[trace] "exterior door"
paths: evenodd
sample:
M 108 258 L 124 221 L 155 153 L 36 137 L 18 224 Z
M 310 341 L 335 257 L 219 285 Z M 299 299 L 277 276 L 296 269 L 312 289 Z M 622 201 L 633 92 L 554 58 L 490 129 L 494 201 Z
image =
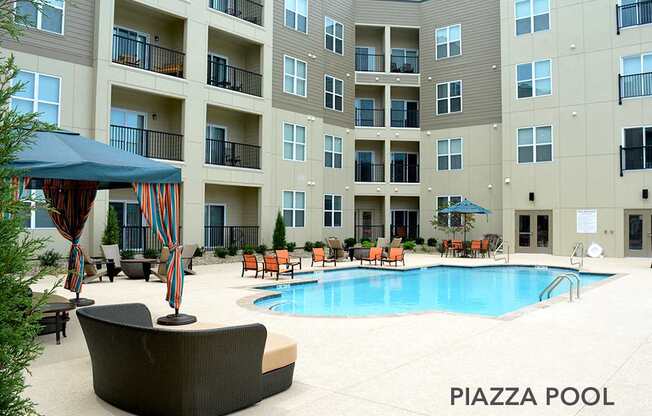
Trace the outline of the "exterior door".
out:
M 363 71 L 376 71 L 375 56 L 375 48 L 371 47 L 362 47 L 358 46 L 356 49 L 356 70 Z
M 211 64 L 210 69 L 210 77 L 212 85 L 215 85 L 223 87 L 228 85 L 228 75 L 227 70 L 228 62 L 227 58 L 214 54 L 209 54 Z
M 652 210 L 625 210 L 625 256 L 636 257 L 652 257 Z
M 133 250 L 138 251 L 144 249 L 144 223 L 138 202 L 118 201 L 112 201 L 108 204 L 117 212 L 118 224 L 121 231 L 119 245 L 122 250 Z
M 356 159 L 357 165 L 356 170 L 356 182 L 373 182 L 374 180 L 372 172 L 373 172 L 373 152 L 367 151 L 357 151 L 356 154 Z
M 552 212 L 548 211 L 516 211 L 516 252 L 529 253 L 539 253 L 552 254 Z
M 208 204 L 205 207 L 205 245 L 211 248 L 224 246 L 226 238 L 225 237 L 226 210 L 224 205 Z
M 113 60 L 127 65 L 145 69 L 150 69 L 147 44 L 149 39 L 149 34 L 121 27 L 114 27 L 113 33 L 119 37 L 114 41 Z
M 226 128 L 216 125 L 208 124 L 206 128 L 206 163 L 221 165 L 225 165 L 225 152 L 226 148 L 227 132 Z
M 361 98 L 357 98 L 356 101 L 356 126 L 369 127 L 374 127 L 375 125 L 374 116 L 375 118 L 375 112 L 374 110 L 375 102 L 373 99 Z
M 418 236 L 418 210 L 392 210 L 392 237 L 399 237 L 404 239 L 402 240 L 415 240 Z
M 111 145 L 122 150 L 141 155 L 146 156 L 146 152 L 145 133 L 147 117 L 146 113 L 127 110 L 116 108 L 112 108 L 110 122 L 111 126 L 110 133 L 110 139 Z

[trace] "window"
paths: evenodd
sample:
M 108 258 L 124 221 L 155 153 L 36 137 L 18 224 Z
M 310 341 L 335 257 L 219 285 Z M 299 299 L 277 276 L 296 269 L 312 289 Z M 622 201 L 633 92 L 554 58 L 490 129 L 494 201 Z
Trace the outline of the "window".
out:
M 307 0 L 285 0 L 285 26 L 303 33 L 307 33 Z
M 414 73 L 418 72 L 418 58 L 419 52 L 417 49 L 401 48 L 392 48 L 391 53 L 391 72 Z
M 623 170 L 642 169 L 648 169 L 652 168 L 652 125 L 645 127 L 624 128 L 623 149 L 624 154 L 623 161 Z
M 455 214 L 439 213 L 438 211 L 437 216 L 439 226 L 446 227 L 459 227 L 462 223 L 460 214 Z M 437 210 L 439 211 L 443 209 L 458 203 L 462 201 L 462 196 L 437 196 Z
M 551 95 L 552 86 L 551 85 L 551 60 L 541 60 L 530 63 L 521 64 L 517 65 L 517 98 L 525 98 Z
M 415 128 L 419 127 L 419 118 L 418 101 L 396 100 L 391 100 L 391 127 L 404 128 Z
M 516 32 L 517 36 L 529 33 L 548 30 L 550 23 L 550 7 L 549 0 L 515 0 Z
M 283 157 L 286 160 L 305 161 L 306 131 L 305 127 L 288 123 L 284 123 L 283 140 L 284 144 Z
M 441 139 L 437 141 L 437 170 L 460 170 L 463 168 L 462 155 L 463 140 L 460 138 L 456 138 L 452 139 Z
M 442 28 L 436 29 L 436 59 L 440 59 L 457 56 L 461 55 L 461 25 L 458 24 Z
M 326 49 L 338 54 L 343 55 L 343 25 L 340 23 L 328 17 L 325 17 L 325 47 Z
M 622 67 L 621 71 L 623 75 L 622 82 L 621 95 L 625 98 L 652 95 L 652 69 L 652 53 L 644 53 L 644 54 L 622 57 Z
M 339 195 L 324 194 L 324 227 L 342 227 L 342 197 Z
M 325 156 L 324 154 L 325 161 L 325 167 L 334 168 L 342 168 L 342 138 L 328 135 L 325 135 Z
M 333 77 L 329 75 L 325 75 L 325 88 L 324 86 L 325 94 L 325 107 L 337 111 L 343 111 L 343 81 L 339 79 Z
M 17 0 L 15 3 L 16 11 L 16 15 L 22 18 L 21 22 L 27 26 L 39 29 L 45 31 L 59 34 L 63 34 L 64 18 L 64 8 L 65 4 L 64 0 L 43 0 L 41 10 L 37 9 L 32 2 L 23 0 Z
M 552 126 L 542 126 L 540 127 L 531 127 L 518 129 L 517 134 L 517 159 L 518 163 L 548 162 L 552 161 Z
M 21 113 L 35 112 L 39 114 L 39 120 L 58 126 L 59 125 L 60 99 L 60 78 L 27 71 L 20 71 L 15 79 L 23 84 L 23 88 L 11 98 L 12 108 Z
M 50 217 L 48 210 L 45 206 L 45 198 L 43 192 L 40 190 L 25 190 L 22 197 L 30 200 L 25 202 L 32 207 L 29 215 L 25 219 L 24 227 L 31 229 L 54 228 L 56 227 Z
M 284 221 L 287 227 L 297 228 L 300 227 L 304 227 L 305 221 L 305 192 L 293 191 L 283 191 L 283 213 Z
M 284 56 L 284 92 L 295 95 L 306 97 L 307 64 L 304 62 L 288 56 Z
M 436 85 L 437 101 L 437 114 L 439 115 L 458 112 L 462 111 L 462 81 L 453 81 L 451 82 L 442 83 Z

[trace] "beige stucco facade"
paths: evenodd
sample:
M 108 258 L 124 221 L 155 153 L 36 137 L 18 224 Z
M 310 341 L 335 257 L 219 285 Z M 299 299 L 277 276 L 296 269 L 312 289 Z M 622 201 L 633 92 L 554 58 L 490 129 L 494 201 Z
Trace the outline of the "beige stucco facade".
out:
M 382 227 L 382 234 L 390 238 L 403 215 L 419 227 L 413 236 L 446 238 L 430 224 L 436 214 L 438 197 L 461 196 L 492 210 L 492 216 L 477 218 L 471 239 L 489 233 L 502 235 L 513 251 L 518 249 L 519 215 L 548 215 L 548 252 L 567 255 L 577 242 L 601 244 L 607 256 L 648 255 L 628 250 L 628 211 L 636 210 L 652 228 L 652 205 L 640 195 L 652 182 L 650 170 L 626 171 L 620 176 L 620 150 L 624 127 L 652 125 L 652 105 L 649 97 L 618 100 L 618 80 L 622 57 L 652 51 L 652 26 L 625 28 L 617 35 L 613 3 L 550 0 L 550 30 L 515 36 L 514 0 L 492 1 L 481 9 L 472 1 L 452 1 L 308 0 L 307 35 L 285 26 L 283 0 L 266 0 L 261 3 L 261 20 L 253 22 L 211 8 L 206 0 L 84 0 L 66 9 L 66 24 L 81 28 L 61 36 L 28 29 L 24 44 L 5 43 L 23 69 L 61 77 L 60 126 L 111 144 L 112 108 L 140 114 L 148 130 L 182 136 L 182 155 L 166 161 L 182 168 L 182 234 L 184 242 L 207 245 L 205 226 L 259 226 L 256 242 L 270 245 L 275 217 L 283 208 L 283 191 L 305 193 L 304 226 L 287 228 L 287 239 L 300 244 L 333 236 L 344 238 L 358 236 L 361 223 Z M 153 46 L 183 53 L 183 68 L 175 75 L 160 73 L 160 65 L 147 68 L 131 67 L 115 57 L 114 26 L 143 34 Z M 516 65 L 542 59 L 551 59 L 551 96 L 516 99 Z M 517 162 L 517 128 L 552 126 L 552 161 L 526 164 Z M 81 242 L 97 255 L 110 201 L 135 201 L 132 191 L 100 191 Z M 288 56 L 307 63 L 306 97 L 284 92 L 284 58 Z M 442 59 L 436 58 L 435 29 L 452 25 L 461 25 L 461 55 Z M 461 113 L 438 114 L 436 87 L 440 83 L 460 80 L 462 86 Z M 305 129 L 304 161 L 284 158 L 284 125 L 288 123 Z M 438 140 L 461 139 L 462 169 L 442 170 L 438 163 Z M 418 49 L 418 71 L 392 73 L 392 48 Z M 343 54 L 325 50 L 324 21 L 326 15 L 343 25 Z M 343 82 L 342 112 L 324 107 L 324 78 L 327 74 Z M 393 127 L 393 104 L 398 99 L 417 103 L 416 125 Z M 385 59 L 380 72 L 356 68 L 355 46 L 370 47 Z M 373 98 L 380 124 L 365 127 L 356 118 L 356 99 Z M 371 152 L 383 179 L 362 178 L 356 168 L 357 152 Z M 341 196 L 341 225 L 324 226 L 324 195 Z M 342 138 L 341 168 L 325 167 L 325 136 Z M 398 181 L 391 161 L 415 153 L 418 175 Z M 576 233 L 576 210 L 597 210 L 597 233 Z M 217 151 L 207 137 L 207 124 L 214 127 L 240 151 Z M 211 71 L 207 56 L 223 60 L 238 75 L 221 75 Z M 206 205 L 224 206 L 224 219 L 207 225 Z M 63 252 L 67 246 L 54 230 L 34 230 L 38 235 L 52 235 L 54 248 Z M 259 92 L 246 91 L 252 79 L 261 86 Z M 75 55 L 65 48 L 78 43 Z M 54 47 L 38 49 L 44 42 L 52 42 Z M 85 32 L 84 39 L 69 38 Z

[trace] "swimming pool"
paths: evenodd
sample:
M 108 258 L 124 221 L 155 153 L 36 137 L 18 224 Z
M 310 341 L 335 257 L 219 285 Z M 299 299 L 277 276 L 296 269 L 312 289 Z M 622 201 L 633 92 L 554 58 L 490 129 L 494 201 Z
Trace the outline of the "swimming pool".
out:
M 256 306 L 274 311 L 298 315 L 323 316 L 370 316 L 431 311 L 444 311 L 492 316 L 500 316 L 538 302 L 540 293 L 558 274 L 570 270 L 557 268 L 507 266 L 469 267 L 437 266 L 407 271 L 399 271 L 357 268 L 307 274 L 300 277 L 319 278 L 319 282 L 267 286 L 260 289 L 278 292 L 280 296 L 262 298 L 255 302 Z M 610 275 L 581 273 L 582 287 L 606 278 Z M 551 295 L 568 294 L 568 283 L 564 281 Z

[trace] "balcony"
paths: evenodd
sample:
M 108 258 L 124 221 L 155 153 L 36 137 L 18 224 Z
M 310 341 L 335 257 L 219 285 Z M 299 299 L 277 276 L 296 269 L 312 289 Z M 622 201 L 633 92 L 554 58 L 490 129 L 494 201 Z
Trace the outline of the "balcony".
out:
M 185 53 L 165 48 L 142 41 L 115 34 L 113 36 L 113 48 L 112 61 L 119 64 L 176 77 L 183 78 Z
M 396 128 L 419 128 L 419 110 L 411 110 L 391 109 L 391 127 Z
M 369 109 L 359 108 L 355 108 L 355 127 L 385 127 L 385 110 L 383 109 L 367 108 Z
M 385 182 L 385 165 L 381 164 L 358 162 L 356 160 L 355 167 L 355 182 Z
M 110 145 L 116 148 L 145 157 L 165 160 L 178 161 L 183 161 L 183 136 L 179 134 L 174 134 L 165 132 L 115 125 L 110 125 Z
M 204 241 L 206 249 L 213 249 L 217 247 L 235 247 L 242 249 L 246 244 L 254 247 L 258 246 L 259 238 L 259 226 L 212 226 L 208 225 L 204 227 Z
M 652 96 L 652 72 L 647 72 L 645 73 L 627 75 L 618 75 L 619 79 L 619 104 L 622 104 L 622 100 L 625 98 L 630 98 L 646 96 Z
M 221 140 L 217 140 L 206 138 L 206 145 L 205 163 L 213 165 L 228 166 L 255 169 L 260 169 L 260 146 Z
M 648 24 L 652 23 L 652 0 L 646 0 L 644 1 L 640 1 L 633 3 L 620 5 L 616 4 L 617 26 L 617 34 L 620 34 L 620 30 L 624 28 Z
M 257 25 L 262 26 L 263 22 L 263 5 L 251 0 L 209 0 L 209 7 L 213 9 L 227 14 Z
M 355 59 L 355 71 L 372 72 L 384 72 L 385 70 L 384 55 L 379 54 L 375 54 L 360 52 L 356 52 Z
M 391 163 L 390 168 L 390 182 L 395 183 L 419 183 L 419 164 L 413 164 L 401 162 L 396 161 Z
M 412 54 L 391 54 L 391 67 L 390 69 L 392 73 L 407 73 L 412 74 L 419 73 L 419 57 Z

